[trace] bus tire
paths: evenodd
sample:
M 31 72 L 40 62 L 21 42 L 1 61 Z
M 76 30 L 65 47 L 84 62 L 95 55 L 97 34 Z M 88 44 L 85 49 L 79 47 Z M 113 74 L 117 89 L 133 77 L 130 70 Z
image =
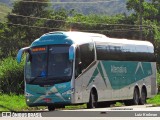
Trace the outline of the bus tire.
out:
M 139 104 L 142 105 L 146 104 L 147 93 L 145 88 L 143 87 L 141 92 L 141 96 L 140 99 Z
M 51 105 L 49 105 L 48 108 L 49 111 L 54 111 L 55 110 L 55 106 Z
M 139 99 L 140 95 L 139 97 L 139 92 L 138 88 L 135 88 L 134 91 L 133 97 L 132 101 L 133 105 L 138 105 L 139 103 Z
M 95 93 L 92 89 L 90 93 L 89 103 L 87 103 L 87 108 L 96 108 L 97 106 L 97 96 L 96 91 Z
M 134 105 L 138 105 L 139 103 L 139 92 L 138 88 L 135 88 L 134 91 L 133 95 L 133 99 L 129 100 L 125 100 L 124 103 L 126 106 Z

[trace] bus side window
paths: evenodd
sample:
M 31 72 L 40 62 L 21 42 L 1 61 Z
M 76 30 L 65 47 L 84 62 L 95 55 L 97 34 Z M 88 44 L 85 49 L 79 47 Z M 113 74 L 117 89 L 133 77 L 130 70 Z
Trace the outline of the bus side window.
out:
M 78 46 L 76 50 L 76 54 L 75 67 L 75 78 L 76 78 L 80 75 L 82 71 L 81 67 L 82 63 L 81 61 L 80 50 Z
M 93 62 L 95 57 L 94 52 L 94 44 L 92 43 L 86 43 L 88 44 L 83 44 L 78 47 L 77 46 L 76 53 L 76 60 L 75 73 L 75 77 L 78 77 L 83 71 L 84 70 Z
M 94 56 L 94 44 L 92 43 L 88 43 L 86 44 L 80 45 L 80 50 L 81 58 L 82 66 L 81 64 L 82 71 L 88 67 L 94 60 L 95 56 L 94 58 L 95 54 Z

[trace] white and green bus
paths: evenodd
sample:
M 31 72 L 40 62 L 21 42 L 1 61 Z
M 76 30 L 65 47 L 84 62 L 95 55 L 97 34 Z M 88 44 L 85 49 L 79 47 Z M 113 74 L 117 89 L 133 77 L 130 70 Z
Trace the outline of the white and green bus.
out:
M 56 108 L 64 107 L 67 105 L 73 105 L 87 103 L 87 108 L 93 108 L 98 107 L 98 103 L 113 101 L 124 101 L 124 103 L 128 105 L 131 104 L 135 105 L 142 104 L 146 104 L 146 99 L 152 97 L 157 94 L 156 68 L 156 64 L 154 54 L 154 47 L 150 42 L 144 41 L 129 40 L 125 39 L 109 38 L 102 34 L 79 32 L 70 31 L 66 32 L 56 31 L 58 32 L 51 32 L 43 35 L 39 38 L 34 41 L 30 46 L 20 49 L 17 55 L 17 61 L 21 62 L 23 52 L 27 53 L 24 73 L 25 79 L 25 92 L 26 102 L 28 106 L 48 106 L 48 110 L 53 110 Z

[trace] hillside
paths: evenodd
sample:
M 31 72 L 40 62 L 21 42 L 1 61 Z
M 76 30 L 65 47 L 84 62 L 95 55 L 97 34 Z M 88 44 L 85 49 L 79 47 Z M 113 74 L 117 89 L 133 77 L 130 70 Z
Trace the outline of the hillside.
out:
M 126 5 L 126 1 L 128 0 L 108 0 L 108 1 L 106 0 L 61 0 L 62 3 L 60 4 L 53 4 L 53 8 L 58 9 L 60 8 L 64 8 L 70 10 L 74 9 L 76 11 L 83 14 L 98 14 L 113 15 L 121 13 L 127 13 Z M 56 0 L 50 0 L 53 2 L 58 1 Z M 80 2 L 78 3 L 70 3 L 72 2 Z M 102 2 L 98 2 L 97 1 L 100 1 Z M 97 2 L 98 3 L 94 3 L 96 2 Z M 103 3 L 102 1 L 104 1 Z M 67 2 L 69 3 L 66 3 Z
M 84 15 L 91 14 L 98 14 L 113 15 L 121 13 L 128 13 L 126 9 L 126 5 L 125 5 L 127 0 L 50 0 L 52 2 L 51 4 L 53 7 L 53 9 L 57 9 L 55 10 L 62 8 L 69 10 L 73 10 L 73 9 L 79 13 L 86 14 Z M 13 4 L 12 5 L 13 0 L 0 0 L 0 2 L 6 4 L 6 5 L 11 7 Z M 54 2 L 58 2 L 59 3 L 54 3 Z M 96 2 L 98 1 L 102 1 L 100 2 Z M 78 2 L 76 3 L 73 2 Z M 103 1 L 105 2 L 101 2 Z
M 7 6 L 1 3 L 0 4 L 0 21 L 5 21 L 5 17 L 11 10 L 12 9 Z
M 2 3 L 6 5 L 11 7 L 12 5 L 13 0 L 0 0 L 0 3 Z

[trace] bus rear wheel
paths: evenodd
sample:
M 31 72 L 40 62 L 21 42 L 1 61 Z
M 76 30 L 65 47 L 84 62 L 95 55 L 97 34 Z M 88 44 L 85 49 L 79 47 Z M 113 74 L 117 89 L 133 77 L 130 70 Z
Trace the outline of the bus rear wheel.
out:
M 88 102 L 87 104 L 87 108 L 96 108 L 97 106 L 97 94 L 92 90 L 90 94 L 89 104 Z
M 139 92 L 138 88 L 135 88 L 134 91 L 133 95 L 133 99 L 129 100 L 125 100 L 124 103 L 126 106 L 134 105 L 138 105 L 139 103 Z
M 134 89 L 133 100 L 132 101 L 133 105 L 138 105 L 139 103 L 139 92 L 138 88 L 136 88 Z
M 147 93 L 145 88 L 142 88 L 141 95 L 140 99 L 139 104 L 142 105 L 146 104 Z
M 55 106 L 51 105 L 49 106 L 48 107 L 49 112 L 50 111 L 54 111 L 55 110 Z

